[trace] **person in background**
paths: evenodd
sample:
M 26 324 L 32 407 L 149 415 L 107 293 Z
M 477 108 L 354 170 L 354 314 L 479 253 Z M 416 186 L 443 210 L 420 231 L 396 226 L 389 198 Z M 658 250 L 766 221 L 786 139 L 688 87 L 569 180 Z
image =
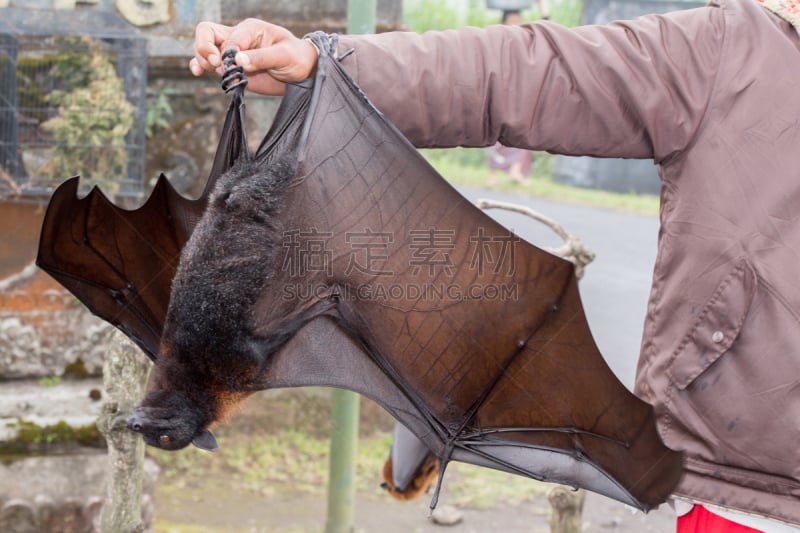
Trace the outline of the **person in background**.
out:
M 532 151 L 506 146 L 499 142 L 486 149 L 486 160 L 489 171 L 488 184 L 491 188 L 497 184 L 497 175 L 498 171 L 506 172 L 513 183 L 527 185 L 532 161 Z M 520 12 L 516 10 L 507 10 L 502 13 L 501 23 L 505 25 L 518 25 L 522 22 Z
M 547 0 L 536 0 L 536 2 L 540 17 L 541 20 L 549 20 L 550 16 L 549 11 L 547 4 Z
M 499 142 L 486 149 L 486 158 L 489 171 L 488 185 L 493 188 L 497 183 L 497 175 L 498 171 L 503 171 L 507 173 L 511 182 L 523 185 L 527 185 L 532 161 L 531 151 L 505 146 Z
M 654 159 L 662 182 L 658 251 L 637 371 L 635 393 L 654 406 L 660 436 L 669 447 L 686 453 L 685 473 L 675 493 L 678 532 L 800 532 L 800 285 L 797 273 L 800 242 L 800 5 L 797 0 L 714 0 L 704 7 L 597 26 L 566 28 L 548 21 L 414 34 L 403 32 L 339 37 L 338 53 L 353 50 L 341 63 L 372 102 L 417 147 L 490 146 L 498 142 L 514 147 L 570 155 Z M 318 52 L 312 43 L 268 22 L 251 19 L 232 27 L 205 22 L 197 25 L 192 73 L 221 72 L 220 49 L 239 48 L 236 61 L 248 75 L 250 90 L 282 95 L 285 83 L 307 79 L 314 71 Z

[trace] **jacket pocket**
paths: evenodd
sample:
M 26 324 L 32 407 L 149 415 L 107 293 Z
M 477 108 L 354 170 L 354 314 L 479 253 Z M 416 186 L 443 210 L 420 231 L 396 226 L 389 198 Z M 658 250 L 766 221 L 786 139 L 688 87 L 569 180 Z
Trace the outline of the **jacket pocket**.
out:
M 737 261 L 733 270 L 719 283 L 712 296 L 703 308 L 695 321 L 674 352 L 667 374 L 669 378 L 678 389 L 683 390 L 688 386 L 730 348 L 738 336 L 747 315 L 755 292 L 757 281 L 755 271 L 746 259 L 742 258 Z

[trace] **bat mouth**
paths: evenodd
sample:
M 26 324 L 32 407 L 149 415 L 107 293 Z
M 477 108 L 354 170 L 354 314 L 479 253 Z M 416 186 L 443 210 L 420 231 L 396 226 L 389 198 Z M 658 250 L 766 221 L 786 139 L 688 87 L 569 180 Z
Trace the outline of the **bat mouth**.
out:
M 139 409 L 135 409 L 126 419 L 126 427 L 132 431 L 141 434 L 147 444 L 165 450 L 175 450 L 183 448 L 191 444 L 202 450 L 214 452 L 219 449 L 216 439 L 211 431 L 206 428 L 201 429 L 190 439 L 179 439 L 172 436 L 168 430 L 160 428 Z
M 187 437 L 181 438 L 179 433 L 176 434 L 175 428 L 170 424 L 168 419 L 154 418 L 148 414 L 144 408 L 139 407 L 133 410 L 130 415 L 126 418 L 126 427 L 133 432 L 141 434 L 146 444 L 165 450 L 176 450 L 189 445 L 192 440 Z

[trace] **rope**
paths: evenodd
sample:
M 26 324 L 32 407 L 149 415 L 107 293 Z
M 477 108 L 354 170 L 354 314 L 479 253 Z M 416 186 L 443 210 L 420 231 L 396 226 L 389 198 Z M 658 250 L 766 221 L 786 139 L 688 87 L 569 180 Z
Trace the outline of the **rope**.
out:
M 557 248 L 545 247 L 546 251 L 569 261 L 575 265 L 575 275 L 580 280 L 585 272 L 585 267 L 595 259 L 595 254 L 582 241 L 578 236 L 570 234 L 556 221 L 525 206 L 516 204 L 485 199 L 478 199 L 475 204 L 481 209 L 499 208 L 526 215 L 546 225 L 565 241 L 563 245 Z

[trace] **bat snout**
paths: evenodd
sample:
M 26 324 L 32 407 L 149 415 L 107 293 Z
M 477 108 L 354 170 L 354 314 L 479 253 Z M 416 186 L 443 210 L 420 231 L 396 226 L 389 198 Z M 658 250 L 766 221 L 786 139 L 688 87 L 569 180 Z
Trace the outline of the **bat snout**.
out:
M 126 418 L 126 424 L 127 428 L 135 432 L 141 433 L 144 430 L 145 424 L 144 416 L 140 412 L 134 411 Z

